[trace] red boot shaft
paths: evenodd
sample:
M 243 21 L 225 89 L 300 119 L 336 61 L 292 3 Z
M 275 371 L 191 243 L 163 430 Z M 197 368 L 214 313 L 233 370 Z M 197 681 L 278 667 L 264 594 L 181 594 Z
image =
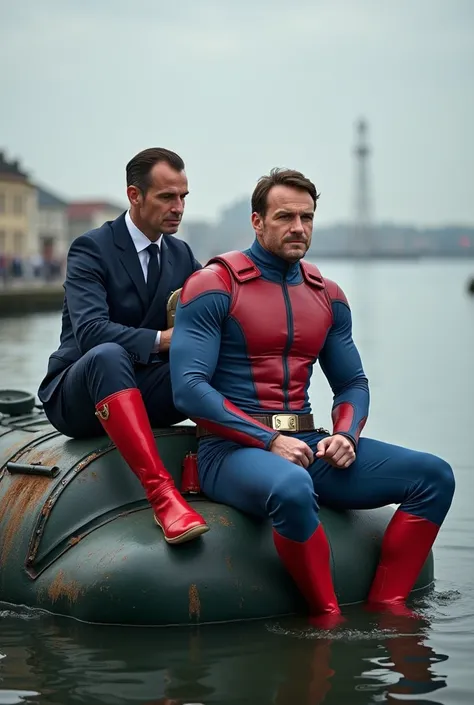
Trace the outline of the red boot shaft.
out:
M 338 623 L 342 618 L 334 590 L 330 566 L 330 548 L 323 528 L 320 523 L 312 535 L 306 542 L 299 542 L 288 539 L 273 530 L 274 543 L 278 554 L 285 567 L 292 577 L 308 604 L 312 620 L 318 626 L 332 626 Z M 330 618 L 326 620 L 318 620 L 318 617 L 325 616 Z
M 398 605 L 403 604 L 413 588 L 420 572 L 427 558 L 438 533 L 440 527 L 428 520 L 405 512 L 398 509 L 392 518 L 383 537 L 380 561 L 368 597 L 368 602 L 375 605 Z
M 117 392 L 97 403 L 96 414 L 105 430 L 127 463 L 139 479 L 145 490 L 148 500 L 153 508 L 157 524 L 162 528 L 167 543 L 179 543 L 190 540 L 206 532 L 208 528 L 203 518 L 189 506 L 177 490 L 171 477 L 160 459 L 146 409 L 140 392 L 136 387 Z

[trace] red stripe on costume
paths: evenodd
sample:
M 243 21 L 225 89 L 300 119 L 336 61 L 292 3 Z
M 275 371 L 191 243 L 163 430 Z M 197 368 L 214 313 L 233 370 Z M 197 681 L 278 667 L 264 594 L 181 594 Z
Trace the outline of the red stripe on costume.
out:
M 365 418 L 362 418 L 358 425 L 355 436 L 356 443 L 358 441 L 361 433 L 366 423 L 367 419 L 367 417 L 363 417 Z
M 235 429 L 203 419 L 197 418 L 193 418 L 194 422 L 212 433 L 222 438 L 236 442 L 244 446 L 251 446 L 264 449 L 266 444 L 262 441 Z
M 228 425 L 212 422 L 205 419 L 198 418 L 194 418 L 195 423 L 205 428 L 209 431 L 217 435 L 244 445 L 260 448 L 265 448 L 266 442 L 256 438 L 250 434 L 235 429 Z M 257 429 L 261 429 L 267 432 L 272 431 L 269 427 L 254 419 L 241 410 L 231 402 L 225 399 L 223 405 L 226 411 L 244 422 L 252 425 Z
M 221 265 L 211 265 L 195 272 L 188 278 L 183 287 L 180 296 L 181 305 L 184 305 L 203 294 L 217 291 L 221 291 L 227 293 L 231 293 L 231 276 L 227 269 Z
M 348 305 L 348 301 L 343 291 L 336 282 L 326 278 L 324 279 L 326 286 L 326 290 L 329 297 L 333 301 L 342 301 Z
M 251 423 L 255 426 L 261 429 L 266 431 L 271 430 L 268 426 L 254 419 L 250 416 L 241 410 L 229 400 L 225 399 L 224 402 L 224 408 L 230 413 L 238 417 L 244 421 Z
M 332 412 L 333 428 L 333 433 L 343 432 L 348 433 L 352 425 L 354 416 L 354 407 L 349 402 L 343 402 L 336 407 Z

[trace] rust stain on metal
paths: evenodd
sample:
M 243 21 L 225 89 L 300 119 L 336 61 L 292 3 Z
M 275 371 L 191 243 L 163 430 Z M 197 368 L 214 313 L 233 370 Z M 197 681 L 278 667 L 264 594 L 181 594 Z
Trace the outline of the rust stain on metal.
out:
M 229 571 L 232 571 L 233 569 L 232 560 L 230 556 L 226 556 L 225 559 L 226 564 Z
M 72 537 L 69 541 L 69 545 L 72 546 L 76 545 L 80 542 L 82 537 L 80 536 L 76 536 L 78 537 Z
M 50 484 L 49 478 L 40 476 L 18 476 L 11 476 L 10 485 L 0 504 L 0 524 L 3 523 L 2 534 L 3 539 L 0 551 L 0 565 L 4 563 L 10 552 L 23 520 L 34 511 L 37 504 Z
M 102 454 L 98 451 L 94 451 L 80 462 L 75 468 L 75 472 L 78 473 L 92 462 L 98 457 Z
M 233 526 L 232 522 L 225 516 L 221 514 L 217 514 L 217 512 L 211 509 L 206 517 L 209 524 L 218 523 L 224 526 Z
M 199 594 L 196 584 L 191 584 L 189 588 L 188 596 L 189 600 L 189 616 L 192 617 L 200 618 L 201 606 Z
M 63 455 L 62 447 L 50 448 L 39 447 L 39 448 L 28 448 L 22 460 L 31 464 L 40 464 L 46 466 L 54 466 L 59 465 Z
M 48 500 L 50 501 L 46 502 L 42 510 L 42 515 L 44 518 L 48 518 L 54 505 L 54 501 L 52 500 Z
M 65 597 L 71 604 L 77 601 L 78 598 L 81 593 L 81 588 L 78 582 L 71 580 L 69 581 L 65 580 L 64 572 L 61 569 L 48 588 L 48 595 L 53 603 L 62 597 Z
M 86 472 L 82 472 L 79 476 L 76 481 L 82 483 L 97 482 L 99 478 L 97 472 L 88 470 Z M 79 470 L 83 470 L 86 466 L 82 465 L 76 469 L 76 474 Z

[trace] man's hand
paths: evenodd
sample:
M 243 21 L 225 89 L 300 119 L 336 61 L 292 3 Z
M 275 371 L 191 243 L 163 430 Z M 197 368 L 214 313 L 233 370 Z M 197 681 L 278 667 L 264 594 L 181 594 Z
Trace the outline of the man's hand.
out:
M 161 332 L 159 348 L 159 352 L 165 352 L 169 350 L 172 336 L 173 328 L 169 328 Z
M 293 463 L 306 468 L 313 462 L 314 458 L 313 452 L 309 446 L 303 441 L 296 438 L 282 435 L 277 435 L 270 446 L 270 451 L 286 459 Z
M 332 466 L 339 468 L 348 468 L 354 461 L 356 456 L 353 444 L 349 438 L 336 433 L 335 435 L 324 438 L 317 445 L 316 458 L 322 459 Z

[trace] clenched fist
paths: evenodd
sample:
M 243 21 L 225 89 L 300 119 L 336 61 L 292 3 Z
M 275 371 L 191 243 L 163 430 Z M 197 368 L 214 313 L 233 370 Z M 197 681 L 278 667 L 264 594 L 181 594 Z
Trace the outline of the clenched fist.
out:
M 324 438 L 317 445 L 317 451 L 315 457 L 324 460 L 333 467 L 342 468 L 348 468 L 354 461 L 356 456 L 353 444 L 347 437 L 336 433 L 335 435 Z
M 293 437 L 281 435 L 277 435 L 270 446 L 270 451 L 296 464 L 306 468 L 313 462 L 314 458 L 313 452 L 311 449 L 305 442 Z

